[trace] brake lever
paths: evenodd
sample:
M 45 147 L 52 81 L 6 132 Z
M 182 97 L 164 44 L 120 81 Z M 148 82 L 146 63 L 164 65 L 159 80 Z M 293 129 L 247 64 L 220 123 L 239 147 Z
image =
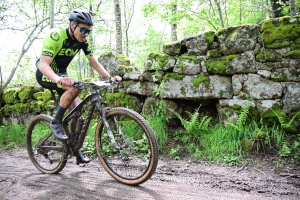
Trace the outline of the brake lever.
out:
M 84 85 L 83 82 L 78 81 L 74 81 L 74 87 L 78 88 L 79 90 L 83 90 L 84 89 Z

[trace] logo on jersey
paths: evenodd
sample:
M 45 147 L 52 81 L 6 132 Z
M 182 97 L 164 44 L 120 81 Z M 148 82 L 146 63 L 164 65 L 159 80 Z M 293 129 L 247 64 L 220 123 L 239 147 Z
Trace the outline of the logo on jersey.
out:
M 43 51 L 42 54 L 44 56 L 48 56 L 53 57 L 53 53 L 47 51 Z
M 58 41 L 60 37 L 58 33 L 56 32 L 52 32 L 50 35 L 51 39 L 55 41 Z
M 63 56 L 74 56 L 78 53 L 79 49 L 64 48 L 62 48 L 58 54 L 58 55 Z

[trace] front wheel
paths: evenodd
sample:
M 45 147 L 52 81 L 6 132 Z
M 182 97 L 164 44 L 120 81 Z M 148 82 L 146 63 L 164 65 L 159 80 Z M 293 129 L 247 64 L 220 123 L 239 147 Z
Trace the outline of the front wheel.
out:
M 27 129 L 26 138 L 26 145 L 29 157 L 36 168 L 40 171 L 47 174 L 52 174 L 59 173 L 65 166 L 67 161 L 65 158 L 65 154 L 63 150 L 63 145 L 61 141 L 55 138 L 51 130 L 49 125 L 53 117 L 46 115 L 42 114 L 37 116 L 36 116 L 30 121 Z
M 115 148 L 110 139 L 107 132 L 107 129 L 102 119 L 98 122 L 95 135 L 96 143 L 96 148 L 99 159 L 106 171 L 114 178 L 120 182 L 130 185 L 138 185 L 148 180 L 152 176 L 156 169 L 158 162 L 158 147 L 156 139 L 152 129 L 144 118 L 136 112 L 126 108 L 112 108 L 105 114 L 109 125 L 112 131 L 112 133 L 116 142 L 121 149 Z

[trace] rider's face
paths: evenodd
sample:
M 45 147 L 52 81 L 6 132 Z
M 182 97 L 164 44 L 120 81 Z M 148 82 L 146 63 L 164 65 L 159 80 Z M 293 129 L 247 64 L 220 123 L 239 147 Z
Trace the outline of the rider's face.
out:
M 77 28 L 75 29 L 74 33 L 74 37 L 80 42 L 83 42 L 88 35 L 89 35 L 91 28 L 91 26 L 86 24 L 80 23 L 76 26 L 76 24 L 72 22 L 71 25 L 72 30 L 74 30 L 75 26 Z

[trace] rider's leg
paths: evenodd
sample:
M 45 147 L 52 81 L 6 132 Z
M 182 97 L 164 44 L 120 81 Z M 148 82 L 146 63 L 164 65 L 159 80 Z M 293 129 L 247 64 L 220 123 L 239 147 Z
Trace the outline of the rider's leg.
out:
M 72 118 L 71 122 L 70 127 L 72 133 L 75 132 L 76 124 L 78 119 L 81 115 L 82 113 L 79 114 L 79 115 L 73 118 Z M 81 100 L 77 97 L 71 104 L 72 105 L 70 105 L 68 110 L 71 112 L 74 108 L 80 104 Z
M 82 152 L 84 151 L 79 150 L 79 151 L 75 153 L 76 157 L 78 158 L 77 160 L 77 164 L 84 163 L 89 163 L 90 161 L 89 157 Z M 78 119 L 81 115 L 81 112 L 80 115 L 79 115 L 75 117 L 71 120 L 70 129 L 71 127 L 71 132 L 73 132 L 74 133 L 76 128 L 76 124 Z M 78 106 L 81 101 L 78 97 L 71 103 L 71 105 L 69 107 L 69 111 L 71 111 L 77 106 Z
M 60 101 L 55 118 L 54 119 L 50 124 L 50 126 L 52 130 L 55 137 L 61 140 L 67 140 L 68 138 L 68 136 L 66 135 L 62 126 L 62 121 L 64 114 L 69 107 L 78 95 L 80 92 L 79 88 L 69 87 L 67 88 L 62 88 L 67 90 L 61 95 Z

